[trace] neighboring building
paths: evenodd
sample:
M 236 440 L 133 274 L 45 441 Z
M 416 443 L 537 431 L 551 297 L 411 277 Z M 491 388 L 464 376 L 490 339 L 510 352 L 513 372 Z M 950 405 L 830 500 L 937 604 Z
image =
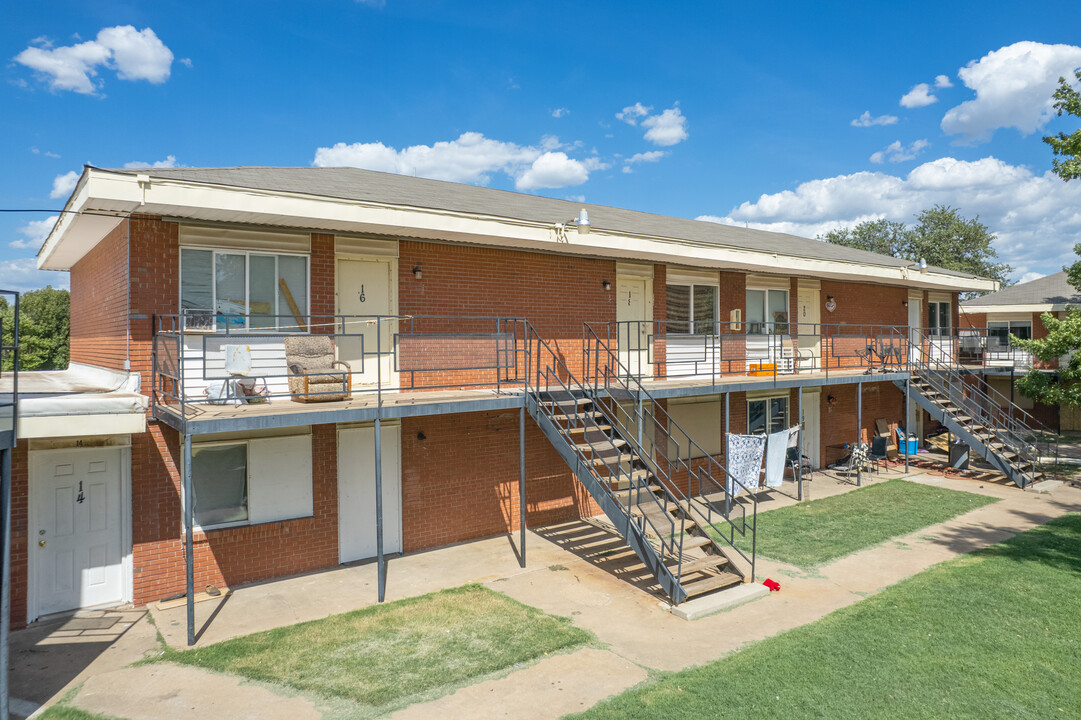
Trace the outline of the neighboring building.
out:
M 676 600 L 749 577 L 744 560 L 695 531 L 714 521 L 735 532 L 753 530 L 753 506 L 744 494 L 734 506 L 751 519 L 740 524 L 716 499 L 724 494 L 724 433 L 781 430 L 803 420 L 803 450 L 815 467 L 835 461 L 857 437 L 868 441 L 881 418 L 891 429 L 919 424 L 904 417 L 909 371 L 943 355 L 942 343 L 957 336 L 957 292 L 994 290 L 992 281 L 798 237 L 436 181 L 344 168 L 236 168 L 121 170 L 86 169 L 39 255 L 39 267 L 71 272 L 71 356 L 74 368 L 48 410 L 86 421 L 20 421 L 40 428 L 15 453 L 14 621 L 17 625 L 49 613 L 122 600 L 142 604 L 185 592 L 189 569 L 195 587 L 228 586 L 325 568 L 378 555 L 375 483 L 382 483 L 383 552 L 410 552 L 519 530 L 524 459 L 524 519 L 533 527 L 604 512 Z M 184 498 L 194 497 L 193 560 L 185 562 Z M 655 528 L 669 522 L 683 531 L 678 549 L 659 538 Z M 643 490 L 653 504 L 616 495 L 629 487 Z M 1014 452 L 1019 483 L 1034 477 Z M 925 402 L 936 393 L 913 385 L 913 401 Z M 61 534 L 82 551 L 58 554 Z M 266 388 L 271 398 L 236 397 Z
M 981 366 L 987 384 L 1004 398 L 1008 398 L 1022 408 L 1029 411 L 1045 425 L 1056 430 L 1081 430 L 1081 416 L 1075 411 L 1036 403 L 1020 394 L 1015 387 L 1016 378 L 1033 370 L 1053 374 L 1057 372 L 1060 360 L 1045 363 L 1035 362 L 1031 354 L 1011 346 L 1010 336 L 1026 339 L 1047 337 L 1041 317 L 1046 312 L 1058 318 L 1064 317 L 1067 307 L 1081 305 L 1081 294 L 1068 283 L 1066 272 L 1060 272 L 966 301 L 962 305 L 960 333 L 962 346 L 970 348 L 969 354 L 974 364 Z

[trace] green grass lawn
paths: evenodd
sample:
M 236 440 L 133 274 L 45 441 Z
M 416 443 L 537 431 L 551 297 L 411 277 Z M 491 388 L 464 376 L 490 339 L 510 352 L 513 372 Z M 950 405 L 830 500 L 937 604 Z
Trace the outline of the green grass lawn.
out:
M 50 707 L 43 713 L 37 716 L 34 720 L 115 720 L 99 714 L 89 712 L 64 704 L 57 704 Z
M 1073 514 L 1027 532 L 997 546 L 941 564 L 821 620 L 776 636 L 708 665 L 673 674 L 608 701 L 579 717 L 592 720 L 604 718 L 786 718 L 1077 718 L 1081 716 L 1081 515 Z
M 546 614 L 476 584 L 241 637 L 194 650 L 165 652 L 163 660 L 189 664 L 377 707 L 442 686 L 455 684 L 591 640 L 592 635 L 571 625 L 569 619 Z
M 996 501 L 990 497 L 897 479 L 893 479 L 833 496 L 757 513 L 757 551 L 759 555 L 803 567 L 813 567 L 940 522 Z

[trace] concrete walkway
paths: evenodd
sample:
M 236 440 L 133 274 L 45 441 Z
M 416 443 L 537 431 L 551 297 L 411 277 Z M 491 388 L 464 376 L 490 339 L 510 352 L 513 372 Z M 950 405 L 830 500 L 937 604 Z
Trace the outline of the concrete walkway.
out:
M 692 623 L 674 617 L 660 598 L 626 583 L 617 564 L 593 563 L 560 547 L 565 538 L 586 536 L 597 529 L 583 522 L 568 523 L 528 535 L 528 568 L 520 569 L 508 538 L 496 538 L 390 560 L 388 601 L 477 581 L 546 612 L 571 617 L 575 624 L 594 633 L 606 649 L 589 648 L 547 658 L 495 680 L 486 680 L 439 699 L 409 707 L 394 716 L 402 718 L 463 715 L 486 717 L 554 717 L 581 710 L 646 678 L 646 669 L 677 670 L 713 660 L 742 646 L 820 618 L 944 560 L 993 544 L 1065 513 L 1081 511 L 1081 490 L 1064 485 L 1044 494 L 1022 492 L 1014 486 L 912 474 L 910 480 L 999 497 L 1002 501 L 838 560 L 811 573 L 760 558 L 758 576 L 780 580 L 783 591 Z M 169 664 L 98 672 L 72 701 L 77 707 L 127 718 L 171 717 L 173 703 L 187 714 L 207 712 L 220 716 L 275 717 L 287 707 L 291 717 L 317 717 L 324 711 L 301 697 L 288 700 L 233 678 Z M 375 599 L 375 566 L 368 564 L 238 589 L 226 597 L 196 604 L 201 644 L 370 605 Z M 167 643 L 184 647 L 184 607 L 151 611 Z M 823 497 L 852 487 L 820 475 L 805 487 L 805 497 Z M 792 499 L 779 496 L 759 509 L 792 503 Z M 243 695 L 245 712 L 229 702 Z M 864 479 L 875 483 L 896 473 Z

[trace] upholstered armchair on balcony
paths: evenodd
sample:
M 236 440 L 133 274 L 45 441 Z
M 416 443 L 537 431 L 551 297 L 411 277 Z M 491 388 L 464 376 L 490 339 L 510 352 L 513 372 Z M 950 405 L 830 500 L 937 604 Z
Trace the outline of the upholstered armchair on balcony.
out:
M 315 402 L 343 400 L 350 397 L 352 380 L 350 364 L 336 360 L 333 339 L 325 335 L 285 336 L 284 341 L 287 366 L 289 370 L 288 383 L 293 400 L 300 402 Z

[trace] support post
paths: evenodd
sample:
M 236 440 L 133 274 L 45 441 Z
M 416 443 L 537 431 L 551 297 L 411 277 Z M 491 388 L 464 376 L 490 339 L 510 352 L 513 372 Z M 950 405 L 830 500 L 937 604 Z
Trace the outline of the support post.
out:
M 797 435 L 797 453 L 795 470 L 797 483 L 797 500 L 801 502 L 803 498 L 802 471 L 802 466 L 803 412 L 803 387 L 801 386 L 797 389 L 798 405 L 797 423 L 799 428 Z
M 724 405 L 725 411 L 725 420 L 724 424 L 725 436 L 725 467 L 730 466 L 730 459 L 727 454 L 730 416 L 730 392 L 726 392 Z M 731 507 L 731 493 L 729 489 L 731 486 L 727 474 L 724 479 L 725 487 L 725 517 L 729 518 Z
M 3 505 L 0 509 L 0 539 L 2 539 L 2 551 L 0 551 L 0 563 L 2 563 L 2 573 L 0 595 L 0 718 L 6 720 L 9 716 L 9 643 L 10 621 L 11 543 L 11 501 L 12 497 L 11 486 L 11 448 L 4 448 L 0 453 L 0 501 Z M 17 415 L 13 415 L 13 420 L 17 421 Z M 16 432 L 13 425 L 12 436 Z
M 910 425 L 910 379 L 906 378 L 905 383 L 905 415 L 904 413 L 905 431 L 904 435 L 901 439 L 903 453 L 905 461 L 905 473 L 909 473 L 909 460 L 910 462 L 908 437 L 912 432 Z
M 184 473 L 183 479 L 184 523 L 184 548 L 186 583 L 186 607 L 187 641 L 188 646 L 193 646 L 195 642 L 194 591 L 194 563 L 193 540 L 194 510 L 194 496 L 192 484 L 192 448 L 191 435 L 188 431 L 184 433 L 183 461 Z
M 377 564 L 378 602 L 383 603 L 385 596 L 385 588 L 386 574 L 384 558 L 383 525 L 383 506 L 382 483 L 381 452 L 381 421 L 377 416 L 374 425 L 375 488 L 376 500 Z
M 519 412 L 519 463 L 520 467 L 519 488 L 520 540 L 520 565 L 522 569 L 526 567 L 526 494 L 525 483 L 526 479 L 525 460 L 525 408 L 524 403 Z
M 857 430 L 856 449 L 858 450 L 859 446 L 862 442 L 862 381 L 857 384 Z M 862 464 L 857 466 L 857 486 L 862 486 Z

